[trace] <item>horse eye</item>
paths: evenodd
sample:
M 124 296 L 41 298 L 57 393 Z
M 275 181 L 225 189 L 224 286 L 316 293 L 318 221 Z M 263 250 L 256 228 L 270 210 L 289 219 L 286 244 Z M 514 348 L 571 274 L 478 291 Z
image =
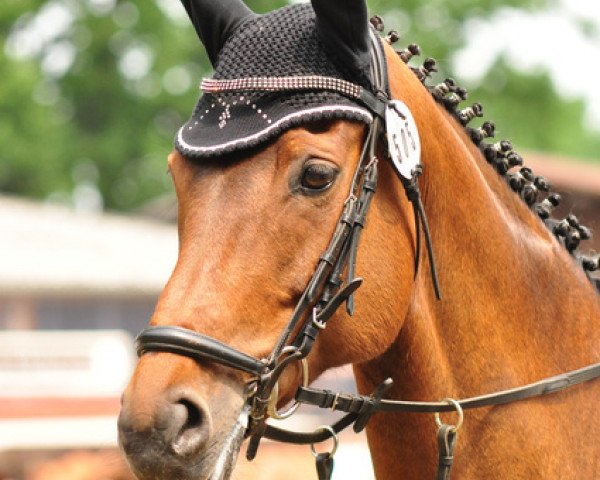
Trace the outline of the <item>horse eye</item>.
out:
M 324 190 L 330 186 L 331 186 L 334 181 L 337 174 L 337 170 L 334 167 L 327 163 L 321 162 L 307 162 L 302 173 L 301 184 L 304 188 L 315 191 Z

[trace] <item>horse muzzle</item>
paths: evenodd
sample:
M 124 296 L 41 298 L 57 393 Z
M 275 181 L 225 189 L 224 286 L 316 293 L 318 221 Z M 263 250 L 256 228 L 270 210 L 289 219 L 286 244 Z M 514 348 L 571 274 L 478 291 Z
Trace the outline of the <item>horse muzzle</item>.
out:
M 151 405 L 137 405 L 133 396 L 124 395 L 123 404 L 118 421 L 119 443 L 136 475 L 142 480 L 162 478 L 204 478 L 208 476 L 202 471 L 207 463 L 204 458 L 210 456 L 207 449 L 212 433 L 212 422 L 208 407 L 195 391 L 175 387 L 168 391 Z

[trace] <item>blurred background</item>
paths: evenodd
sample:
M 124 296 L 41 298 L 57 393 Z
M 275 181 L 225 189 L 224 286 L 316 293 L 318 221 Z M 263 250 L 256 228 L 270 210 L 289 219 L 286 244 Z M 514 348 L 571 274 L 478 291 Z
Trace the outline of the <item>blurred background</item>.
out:
M 125 479 L 132 478 L 116 450 L 116 421 L 120 394 L 134 366 L 133 337 L 147 321 L 176 258 L 176 206 L 165 162 L 175 133 L 194 108 L 200 79 L 211 74 L 209 62 L 178 0 L 2 0 L 0 12 L 0 479 L 61 480 Z M 509 138 L 536 173 L 546 175 L 566 198 L 565 212 L 575 211 L 584 223 L 600 231 L 600 90 L 594 81 L 600 74 L 600 4 L 594 0 L 370 0 L 369 10 L 384 17 L 386 29 L 400 32 L 399 48 L 417 42 L 426 56 L 436 57 L 440 70 L 432 84 L 450 75 L 469 90 L 470 99 L 484 104 L 487 119 L 497 122 L 497 139 Z M 308 448 L 279 447 L 268 443 L 254 465 L 241 465 L 238 478 L 312 478 L 314 466 Z M 363 437 L 348 436 L 336 458 L 336 478 L 373 478 Z M 351 372 L 346 369 L 328 374 L 327 388 L 352 389 Z M 273 0 L 247 0 L 254 11 L 265 12 L 287 3 Z M 317 426 L 325 420 L 309 412 L 294 421 Z M 600 242 L 588 247 L 600 250 Z

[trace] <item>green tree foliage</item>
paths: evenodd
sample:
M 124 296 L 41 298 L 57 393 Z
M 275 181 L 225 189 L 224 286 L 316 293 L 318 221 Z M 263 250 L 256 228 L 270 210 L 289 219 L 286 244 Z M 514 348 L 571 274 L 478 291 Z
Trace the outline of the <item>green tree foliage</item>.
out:
M 480 87 L 473 90 L 473 97 L 482 102 L 486 107 L 486 115 L 493 119 L 499 118 L 497 136 L 508 138 L 516 145 L 536 150 L 559 153 L 592 160 L 599 158 L 600 148 L 600 135 L 590 131 L 584 127 L 585 103 L 580 99 L 566 99 L 558 96 L 551 80 L 546 72 L 525 75 L 509 67 L 503 59 L 499 59 L 487 74 Z
M 165 159 L 171 148 L 173 135 L 190 113 L 197 99 L 199 78 L 210 74 L 211 67 L 177 0 L 3 0 L 0 12 L 0 191 L 41 198 L 98 203 L 101 198 L 105 208 L 126 210 L 135 208 L 170 188 Z M 502 133 L 514 138 L 520 147 L 549 150 L 584 156 L 600 151 L 598 138 L 582 128 L 582 102 L 559 99 L 546 75 L 526 76 L 511 70 L 500 61 L 490 72 L 491 79 L 472 92 L 471 98 L 484 102 L 490 117 L 497 121 Z M 474 16 L 485 18 L 502 6 L 536 9 L 546 6 L 546 0 L 429 0 L 371 0 L 369 10 L 382 14 L 388 28 L 396 28 L 401 34 L 401 44 L 418 41 L 426 54 L 436 57 L 445 70 L 439 76 L 450 75 L 450 54 L 465 43 L 464 21 Z M 281 0 L 254 0 L 247 3 L 257 12 L 264 12 L 286 4 Z M 499 75 L 505 79 L 500 88 L 492 78 Z

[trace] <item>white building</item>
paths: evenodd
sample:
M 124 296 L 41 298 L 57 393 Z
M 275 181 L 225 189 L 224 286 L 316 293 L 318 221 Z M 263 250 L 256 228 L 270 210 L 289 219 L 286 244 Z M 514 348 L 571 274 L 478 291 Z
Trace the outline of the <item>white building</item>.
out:
M 130 376 L 135 360 L 133 337 L 148 321 L 160 293 L 175 263 L 177 252 L 177 235 L 175 225 L 110 214 L 82 214 L 66 208 L 0 196 L 0 456 L 5 452 L 32 449 L 116 446 L 116 418 L 119 408 L 119 397 Z

